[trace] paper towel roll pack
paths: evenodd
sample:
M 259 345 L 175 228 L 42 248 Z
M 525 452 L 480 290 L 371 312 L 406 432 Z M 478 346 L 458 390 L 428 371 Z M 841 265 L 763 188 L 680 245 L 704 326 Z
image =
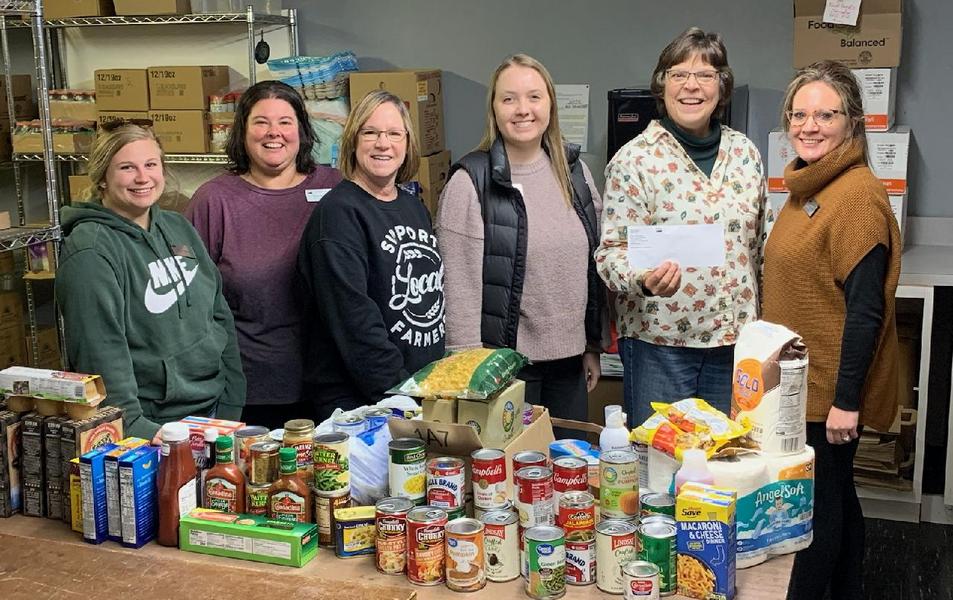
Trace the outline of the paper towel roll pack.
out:
M 798 335 L 785 327 L 765 321 L 755 321 L 742 327 L 735 347 L 731 415 L 737 421 L 748 420 L 751 425 L 750 437 L 758 443 L 764 454 L 796 454 L 806 446 L 806 417 L 808 362 L 807 351 Z

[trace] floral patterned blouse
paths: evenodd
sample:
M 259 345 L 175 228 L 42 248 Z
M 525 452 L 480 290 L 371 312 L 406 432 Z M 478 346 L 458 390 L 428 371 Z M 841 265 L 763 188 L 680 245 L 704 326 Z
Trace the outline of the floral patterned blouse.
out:
M 764 171 L 759 151 L 747 137 L 723 125 L 718 153 L 710 178 L 698 168 L 671 133 L 655 120 L 638 136 L 620 149 L 607 166 L 601 242 L 596 254 L 597 267 L 603 280 L 616 295 L 617 328 L 620 337 L 631 337 L 659 345 L 694 347 L 715 347 L 734 344 L 741 326 L 758 317 L 760 276 L 764 240 L 773 217 L 766 200 Z M 724 267 L 682 268 L 681 288 L 670 298 L 645 296 L 641 284 L 648 271 L 630 269 L 627 257 L 627 229 L 629 225 L 703 224 L 724 224 L 726 259 Z

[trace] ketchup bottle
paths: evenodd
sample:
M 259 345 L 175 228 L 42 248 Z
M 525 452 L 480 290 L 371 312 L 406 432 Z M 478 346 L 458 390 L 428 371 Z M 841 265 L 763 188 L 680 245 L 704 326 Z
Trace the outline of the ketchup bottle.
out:
M 179 520 L 181 515 L 186 515 L 196 507 L 197 480 L 197 471 L 189 439 L 189 427 L 184 423 L 174 422 L 163 425 L 160 431 L 162 441 L 161 452 L 162 457 L 159 466 L 158 489 L 158 528 L 157 543 L 166 546 L 178 546 L 179 538 Z

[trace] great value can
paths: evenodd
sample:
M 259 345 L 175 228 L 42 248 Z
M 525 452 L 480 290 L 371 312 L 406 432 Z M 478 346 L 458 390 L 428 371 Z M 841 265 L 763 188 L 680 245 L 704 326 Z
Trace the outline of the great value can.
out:
M 423 506 L 412 509 L 407 515 L 407 579 L 416 585 L 437 585 L 445 582 L 445 527 L 447 523 L 447 512 L 441 508 L 433 506 Z
M 517 498 L 517 505 L 521 524 L 525 529 L 539 525 L 553 525 L 555 521 L 555 512 L 553 502 L 552 477 L 552 471 L 549 467 L 531 466 L 520 469 L 516 474 Z
M 657 566 L 647 561 L 638 560 L 627 563 L 623 568 L 624 592 L 624 600 L 659 600 L 660 595 L 659 582 L 659 570 Z
M 312 449 L 312 461 L 314 473 L 313 485 L 319 492 L 328 493 L 337 492 L 350 489 L 349 463 L 349 434 L 342 432 L 332 432 L 314 435 Z
M 565 531 L 568 539 L 571 533 L 578 531 L 593 532 L 595 525 L 595 503 L 594 496 L 586 491 L 572 491 L 564 493 L 561 498 L 555 523 Z
M 570 491 L 581 491 L 588 492 L 589 488 L 588 475 L 588 462 L 580 457 L 570 456 L 558 458 L 553 461 L 553 476 L 554 502 L 557 507 L 563 494 Z
M 389 488 L 391 496 L 408 498 L 416 505 L 424 504 L 426 497 L 426 449 L 422 440 L 415 438 L 397 438 L 388 443 L 389 452 L 388 471 Z
M 513 484 L 516 485 L 516 475 L 517 471 L 523 468 L 531 466 L 540 466 L 545 467 L 548 463 L 548 458 L 544 453 L 536 451 L 530 451 L 529 450 L 516 453 L 512 458 L 513 466 Z
M 485 569 L 488 581 L 499 582 L 511 581 L 520 575 L 520 545 L 518 529 L 518 518 L 515 512 L 503 510 L 485 512 L 480 519 L 484 524 Z
M 415 507 L 408 498 L 390 497 L 378 501 L 375 507 L 376 541 L 376 565 L 379 572 L 390 575 L 399 575 L 404 573 L 406 569 L 407 539 L 407 513 Z
M 524 534 L 526 549 L 527 573 L 526 591 L 530 597 L 539 600 L 550 600 L 562 597 L 566 591 L 565 568 L 566 570 L 565 546 L 563 532 L 560 528 L 553 526 L 542 525 L 528 528 Z
M 675 594 L 677 587 L 676 538 L 676 528 L 674 524 L 666 521 L 661 518 L 644 523 L 639 527 L 638 534 L 640 546 L 639 559 L 654 563 L 659 569 L 659 587 L 661 597 Z
M 471 482 L 473 493 L 473 503 L 475 509 L 490 510 L 503 507 L 507 503 L 506 484 L 506 459 L 505 454 L 502 450 L 485 448 L 473 451 L 471 455 Z
M 485 555 L 484 544 L 485 536 L 483 523 L 475 519 L 467 518 L 460 518 L 448 522 L 446 526 L 446 582 L 449 589 L 460 592 L 476 591 L 485 587 L 487 579 L 484 567 Z
M 636 456 L 633 452 L 626 450 L 613 450 L 604 452 L 600 456 L 600 486 L 601 514 L 603 518 L 613 518 L 628 519 L 638 515 L 639 507 L 638 476 L 638 465 Z
M 450 512 L 465 507 L 465 463 L 461 458 L 453 457 L 440 457 L 432 459 L 427 462 L 427 504 L 444 508 Z
M 602 591 L 613 594 L 623 594 L 622 564 L 623 565 L 637 558 L 637 527 L 632 521 L 609 519 L 601 522 L 596 526 L 597 580 L 597 587 Z
M 595 536 L 594 530 L 578 530 L 566 533 L 565 541 L 566 553 L 566 583 L 573 585 L 588 585 L 595 582 L 596 574 L 597 558 Z
M 675 499 L 672 495 L 665 493 L 648 492 L 640 497 L 640 516 L 644 517 L 656 514 L 666 515 L 674 518 L 675 510 Z
M 336 509 L 350 507 L 350 490 L 341 490 L 336 493 L 320 493 L 312 487 L 312 492 L 314 512 L 314 518 L 318 531 L 318 542 L 320 546 L 335 547 L 335 522 L 334 513 Z

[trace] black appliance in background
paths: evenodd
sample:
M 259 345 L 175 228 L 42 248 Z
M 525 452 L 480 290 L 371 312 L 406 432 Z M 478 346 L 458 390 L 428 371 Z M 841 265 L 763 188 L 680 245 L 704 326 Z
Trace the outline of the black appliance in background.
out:
M 629 141 L 641 133 L 646 128 L 650 121 L 658 116 L 655 99 L 648 88 L 623 88 L 608 90 L 608 116 L 607 139 L 607 162 L 611 161 L 616 152 Z

